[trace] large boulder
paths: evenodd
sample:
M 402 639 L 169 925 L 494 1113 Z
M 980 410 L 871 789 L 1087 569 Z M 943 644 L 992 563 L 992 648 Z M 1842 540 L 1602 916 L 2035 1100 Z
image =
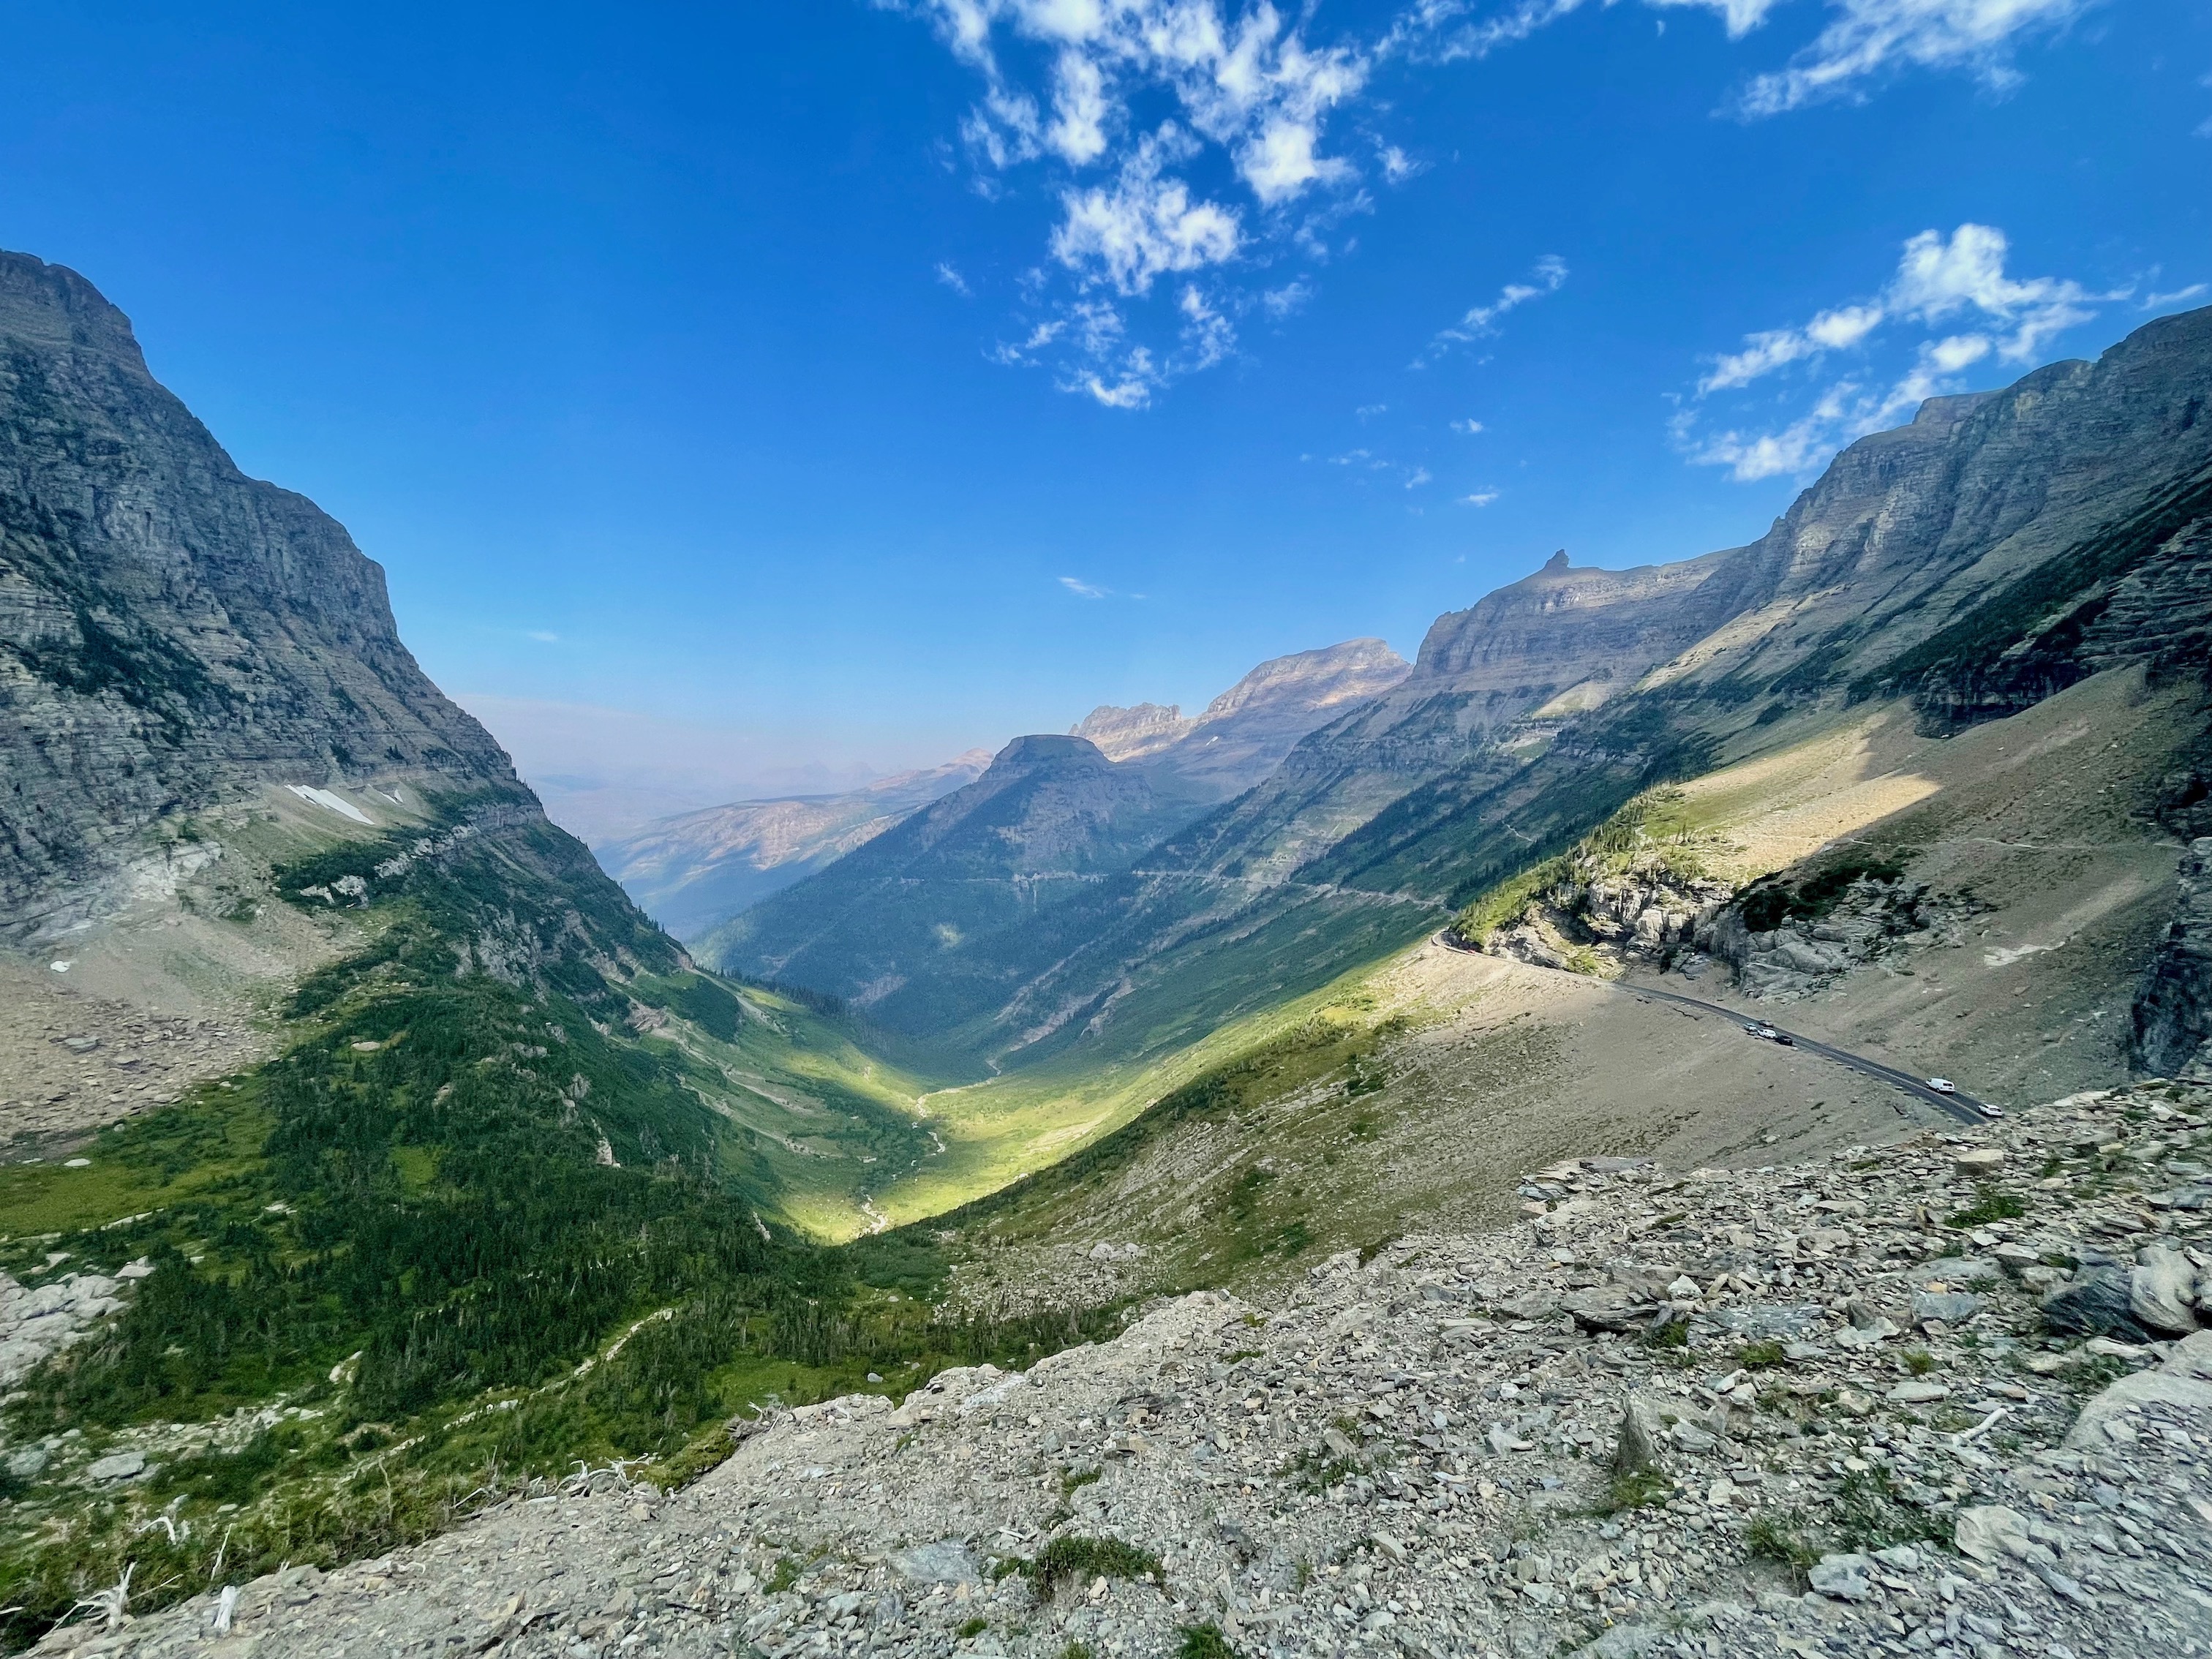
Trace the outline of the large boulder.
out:
M 2087 1336 L 2103 1335 L 2132 1342 L 2149 1340 L 2151 1334 L 2135 1315 L 2131 1272 L 2109 1264 L 2087 1267 L 2046 1296 L 2040 1306 L 2045 1323 L 2055 1332 Z
M 2130 1310 L 2136 1321 L 2151 1330 L 2168 1335 L 2186 1335 L 2197 1330 L 2199 1322 L 2191 1304 L 2195 1293 L 2196 1267 L 2181 1251 L 2172 1244 L 2154 1244 L 2143 1249 L 2130 1277 Z

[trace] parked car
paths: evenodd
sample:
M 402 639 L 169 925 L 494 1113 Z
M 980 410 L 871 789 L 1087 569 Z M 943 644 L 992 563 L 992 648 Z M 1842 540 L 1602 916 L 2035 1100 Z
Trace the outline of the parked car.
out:
M 1940 1077 L 1930 1077 L 1925 1079 L 1927 1086 L 1936 1092 L 1948 1095 L 1957 1093 L 1956 1085 L 1949 1079 Z
M 1978 1109 L 1984 1116 L 1994 1119 L 2002 1118 L 2004 1115 L 2002 1109 L 1996 1104 L 1985 1102 L 1977 1103 Z

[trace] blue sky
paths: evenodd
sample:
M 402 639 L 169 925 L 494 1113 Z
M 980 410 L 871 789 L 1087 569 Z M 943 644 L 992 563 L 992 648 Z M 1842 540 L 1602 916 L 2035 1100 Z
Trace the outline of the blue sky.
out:
M 1238 0 L 808 0 L 807 4 L 386 7 L 350 17 L 284 6 L 10 8 L 0 80 L 0 243 L 79 268 L 134 316 L 153 364 L 251 471 L 312 495 L 387 568 L 404 633 L 434 677 L 487 715 L 535 775 L 654 775 L 657 802 L 829 781 L 1067 725 L 1099 701 L 1204 701 L 1261 658 L 1368 634 L 1412 653 L 1429 621 L 1567 548 L 1577 562 L 1621 565 L 1692 555 L 1758 535 L 1835 447 L 1934 390 L 2002 384 L 2038 361 L 2094 352 L 2212 281 L 2212 10 L 2179 0 L 1769 0 L 1247 4 Z

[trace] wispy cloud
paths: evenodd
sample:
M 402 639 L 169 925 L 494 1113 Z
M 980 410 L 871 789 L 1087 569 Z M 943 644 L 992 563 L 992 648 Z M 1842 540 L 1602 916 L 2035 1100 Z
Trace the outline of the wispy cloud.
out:
M 1432 475 L 1424 467 L 1416 466 L 1403 482 L 1405 489 L 1411 489 L 1423 486 L 1432 482 Z
M 1450 421 L 1449 430 L 1468 436 L 1479 434 L 1486 429 L 1484 424 L 1480 420 L 1468 419 Z
M 1810 410 L 1778 430 L 1747 434 L 1735 428 L 1698 440 L 1694 411 L 1678 416 L 1676 434 L 1700 463 L 1728 466 L 1740 481 L 1809 471 L 1843 443 L 1890 424 L 1928 398 L 1958 390 L 1956 375 L 1987 358 L 2019 365 L 2038 359 L 2058 335 L 2094 316 L 2097 307 L 2129 297 L 2127 291 L 2094 294 L 2076 281 L 2053 277 L 2015 278 L 2006 274 L 2009 241 L 1996 228 L 1968 222 L 1946 235 L 1931 228 L 1905 243 L 1896 270 L 1877 295 L 1819 313 L 1805 325 L 1749 334 L 1741 349 L 1717 356 L 1696 386 L 1698 398 L 1739 389 L 1797 363 L 1817 368 L 1832 354 L 1863 353 L 1887 335 L 1917 330 L 1911 366 L 1887 386 L 1867 385 L 1863 367 L 1819 390 Z
M 2199 282 L 2170 292 L 2147 294 L 2139 308 L 2145 312 L 2160 311 L 2199 299 L 2212 292 L 2212 284 Z
M 1480 508 L 1487 507 L 1499 498 L 1500 492 L 1494 489 L 1485 489 L 1458 497 L 1459 504 Z
M 1568 267 L 1558 256 L 1546 255 L 1535 262 L 1528 281 L 1507 283 L 1491 301 L 1469 307 L 1456 324 L 1437 331 L 1413 366 L 1423 367 L 1441 358 L 1455 346 L 1469 343 L 1495 331 L 1500 318 L 1531 301 L 1557 291 L 1568 278 Z
M 929 18 L 953 52 L 979 73 L 984 87 L 959 128 L 969 157 L 985 181 L 1034 163 L 1062 173 L 1049 252 L 1065 285 L 1038 293 L 1034 302 L 1048 320 L 1105 291 L 1125 302 L 1146 301 L 1160 276 L 1215 271 L 1265 247 L 1292 246 L 1358 193 L 1360 171 L 1328 143 L 1331 114 L 1361 94 L 1371 70 L 1370 52 L 1354 42 L 1322 45 L 1266 0 L 878 0 Z M 1302 305 L 1311 291 L 1294 279 L 1263 291 L 1205 292 L 1207 320 L 1194 332 L 1181 293 L 1174 349 L 1161 338 L 1142 341 L 1148 368 L 1133 370 L 1127 331 L 1149 313 L 1135 307 L 1104 360 L 1083 360 L 1095 334 L 1067 328 L 1050 342 L 1061 386 L 1133 408 L 1172 379 L 1218 363 L 1234 349 L 1234 315 L 1255 303 L 1278 318 Z M 1239 200 L 1194 185 L 1191 171 L 1209 151 L 1224 162 Z M 1413 164 L 1387 147 L 1378 164 L 1386 177 L 1405 176 Z
M 963 297 L 972 297 L 972 290 L 960 272 L 949 262 L 939 262 L 933 270 L 938 282 Z
M 533 629 L 526 631 L 526 637 L 536 642 L 548 644 L 559 643 L 562 636 L 552 630 Z
M 2010 59 L 2014 41 L 2024 35 L 2057 32 L 2087 10 L 2089 0 L 1835 0 L 1835 17 L 1815 40 L 1781 70 L 1755 76 L 1741 95 L 1741 108 L 1749 117 L 1770 116 L 1832 98 L 1863 99 L 1869 84 L 1903 70 L 1967 70 L 1994 88 L 2005 88 L 2021 79 Z
M 1084 580 L 1076 577 L 1065 575 L 1057 578 L 1059 582 L 1067 591 L 1079 598 L 1089 600 L 1102 599 L 1109 596 L 1111 590 Z

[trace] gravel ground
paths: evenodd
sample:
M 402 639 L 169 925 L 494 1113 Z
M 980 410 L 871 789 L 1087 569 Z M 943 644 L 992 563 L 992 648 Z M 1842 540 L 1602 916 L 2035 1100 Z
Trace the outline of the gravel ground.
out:
M 41 1654 L 700 1656 L 1208 1654 L 1357 1655 L 1922 1654 L 1946 1659 L 2212 1652 L 2212 1260 L 2204 1091 L 2063 1100 L 1963 1137 L 1935 1135 L 1784 1168 L 1674 1174 L 1628 1160 L 1582 1160 L 1531 1177 L 1519 1223 L 1486 1234 L 1404 1239 L 1370 1261 L 1334 1257 L 1272 1310 L 1206 1291 L 1159 1304 L 1113 1342 L 1061 1353 L 1021 1375 L 951 1371 L 901 1404 L 861 1395 L 742 1425 L 732 1457 L 672 1496 L 609 1471 L 506 1505 L 420 1547 L 325 1574 L 301 1566 L 135 1621 L 95 1609 L 41 1643 Z

